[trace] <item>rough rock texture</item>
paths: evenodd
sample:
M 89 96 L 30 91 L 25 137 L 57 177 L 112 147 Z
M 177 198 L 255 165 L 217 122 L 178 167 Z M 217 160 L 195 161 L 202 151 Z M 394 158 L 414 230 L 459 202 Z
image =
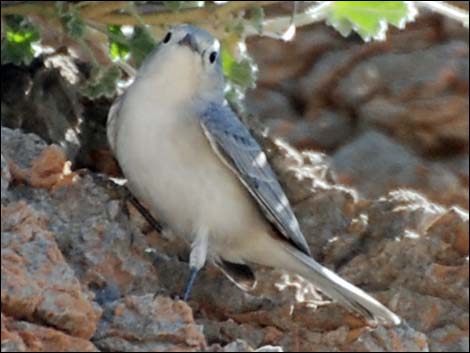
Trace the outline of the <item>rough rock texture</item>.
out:
M 380 196 L 384 190 L 399 188 L 411 188 L 428 194 L 431 199 L 446 204 L 456 203 L 460 205 L 468 204 L 469 196 L 468 189 L 463 190 L 460 178 L 448 168 L 438 163 L 424 161 L 411 151 L 389 137 L 377 131 L 372 130 L 362 134 L 343 147 L 338 149 L 333 156 L 333 166 L 340 181 L 355 186 L 360 193 L 372 197 Z
M 92 339 L 98 348 L 108 350 L 201 350 L 206 344 L 200 328 L 193 320 L 191 309 L 181 302 L 175 302 L 168 297 L 153 299 L 153 293 L 163 289 L 153 263 L 157 257 L 148 255 L 145 250 L 149 245 L 142 233 L 128 221 L 127 209 L 123 209 L 123 192 L 104 179 L 87 173 L 77 174 L 69 182 L 50 188 L 48 184 L 36 183 L 29 177 L 35 170 L 55 165 L 43 156 L 59 147 L 48 146 L 34 135 L 2 128 L 2 151 L 8 164 L 19 166 L 25 173 L 13 174 L 13 184 L 9 185 L 8 197 L 2 206 L 2 312 L 9 317 L 5 326 L 5 337 L 2 330 L 2 345 L 30 351 L 41 350 L 96 350 L 94 344 L 81 338 Z M 170 271 L 166 275 L 173 279 Z
M 154 298 L 152 293 L 141 297 L 133 296 L 128 296 L 120 300 L 105 305 L 104 319 L 102 320 L 94 337 L 97 346 L 106 351 L 119 351 L 123 352 L 134 351 L 196 351 L 203 350 L 206 346 L 205 338 L 202 332 L 202 327 L 195 324 L 190 307 L 182 301 L 174 301 L 167 297 L 158 297 Z
M 101 311 L 98 307 L 95 307 L 86 294 L 82 292 L 80 283 L 75 276 L 72 270 L 65 261 L 54 239 L 54 235 L 47 229 L 47 218 L 36 211 L 25 203 L 20 201 L 12 203 L 1 209 L 1 229 L 2 233 L 1 242 L 2 249 L 1 258 L 1 290 L 2 312 L 14 317 L 42 321 L 54 327 L 62 327 L 64 331 L 79 337 L 90 338 L 94 333 Z
M 313 286 L 297 276 L 262 268 L 257 269 L 258 287 L 250 293 L 243 293 L 209 264 L 198 278 L 189 305 L 169 298 L 180 292 L 188 275 L 187 262 L 188 248 L 168 232 L 156 233 L 126 200 L 124 190 L 102 177 L 84 170 L 71 172 L 74 176 L 69 182 L 52 187 L 12 173 L 10 182 L 5 184 L 8 195 L 2 202 L 2 344 L 5 349 L 29 351 L 42 349 L 128 351 L 169 350 L 252 351 L 259 347 L 259 351 L 298 350 L 307 351 L 389 351 L 464 350 L 468 342 L 468 213 L 461 208 L 440 206 L 412 190 L 397 190 L 371 200 L 361 199 L 355 190 L 337 184 L 329 166 L 330 160 L 326 155 L 313 152 L 300 153 L 283 142 L 261 139 L 290 199 L 315 257 L 376 297 L 405 319 L 407 324 L 393 328 L 366 328 L 363 321 L 322 297 Z M 44 151 L 55 151 L 56 147 L 48 146 L 33 135 L 2 128 L 2 153 L 6 165 L 19 165 L 27 177 L 44 163 Z
M 393 31 L 386 43 L 365 44 L 352 38 L 344 39 L 322 23 L 299 30 L 295 40 L 288 43 L 267 39 L 253 39 L 248 46 L 260 67 L 258 87 L 248 100 L 248 110 L 260 117 L 261 124 L 291 144 L 258 136 L 287 193 L 315 258 L 380 300 L 406 320 L 400 327 L 366 327 L 363 321 L 321 295 L 310 283 L 295 275 L 263 268 L 257 268 L 258 287 L 249 293 L 242 292 L 209 263 L 198 276 L 189 304 L 172 298 L 180 294 L 188 275 L 188 247 L 168 230 L 157 233 L 129 202 L 125 190 L 94 170 L 117 176 L 118 170 L 105 145 L 104 124 L 109 102 L 80 100 L 73 84 L 74 64 L 65 57 L 55 67 L 37 61 L 27 70 L 10 66 L 2 68 L 2 123 L 42 135 L 1 128 L 1 228 L 2 232 L 1 327 L 2 351 L 266 351 L 468 351 L 469 347 L 468 84 L 468 31 L 436 15 L 422 16 L 405 31 Z M 32 84 L 30 92 L 19 100 L 15 92 Z M 47 99 L 39 99 L 47 88 Z M 84 118 L 78 130 L 78 118 Z
M 3 154 L 1 154 L 1 200 L 3 201 L 4 198 L 7 198 L 9 184 L 11 180 L 11 176 L 9 168 L 6 161 L 3 156 Z
M 97 352 L 98 350 L 91 342 L 82 338 L 75 337 L 65 334 L 61 331 L 43 326 L 24 321 L 17 321 L 11 318 L 4 317 L 2 312 L 1 324 L 2 352 L 24 352 L 28 351 L 39 352 Z
M 2 85 L 2 126 L 7 126 L 11 128 L 23 128 L 28 131 L 34 132 L 50 143 L 54 142 L 64 148 L 69 158 L 76 158 L 79 147 L 80 118 L 83 108 L 79 101 L 78 89 L 64 78 L 59 69 L 50 68 L 50 61 L 58 61 L 62 58 L 62 66 L 69 64 L 69 68 L 73 64 L 71 59 L 64 55 L 57 55 L 57 57 L 47 58 L 43 64 L 40 59 L 34 61 L 29 70 L 9 64 L 2 66 L 3 75 L 1 79 Z M 70 81 L 75 82 L 77 78 L 68 77 Z M 22 96 L 17 92 L 26 92 Z M 69 74 L 74 69 L 68 69 Z
M 391 30 L 385 42 L 377 42 L 366 45 L 351 38 L 345 39 L 320 24 L 300 30 L 295 40 L 290 43 L 254 38 L 249 42 L 248 49 L 260 65 L 258 86 L 248 101 L 250 110 L 256 113 L 264 126 L 269 127 L 275 136 L 281 136 L 299 149 L 311 148 L 330 153 L 334 158 L 333 171 L 339 174 L 341 183 L 354 187 L 364 197 L 373 198 L 399 187 L 417 189 L 432 200 L 450 206 L 456 204 L 468 210 L 469 204 L 469 179 L 468 166 L 469 144 L 469 42 L 468 31 L 455 22 L 434 14 L 420 14 L 419 18 L 404 31 Z M 459 2 L 463 6 L 468 6 L 468 2 Z

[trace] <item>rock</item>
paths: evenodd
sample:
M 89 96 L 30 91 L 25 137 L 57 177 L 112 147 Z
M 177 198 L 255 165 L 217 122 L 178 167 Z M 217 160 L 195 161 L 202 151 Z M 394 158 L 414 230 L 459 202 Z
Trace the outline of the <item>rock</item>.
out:
M 258 288 L 248 293 L 240 291 L 209 263 L 199 274 L 188 306 L 168 297 L 180 294 L 188 275 L 188 246 L 166 230 L 162 235 L 152 229 L 126 200 L 126 192 L 93 171 L 119 176 L 119 171 L 105 143 L 104 127 L 109 106 L 108 100 L 91 101 L 77 96 L 73 82 L 82 74 L 69 56 L 35 60 L 30 68 L 2 67 L 2 124 L 38 132 L 48 141 L 17 130 L 2 129 L 2 351 L 62 350 L 67 351 L 130 350 L 281 351 L 358 351 L 468 351 L 469 313 L 468 212 L 468 31 L 452 21 L 424 13 L 404 31 L 392 30 L 386 42 L 363 44 L 356 35 L 345 39 L 322 23 L 299 29 L 295 40 L 287 43 L 270 39 L 250 38 L 248 47 L 259 66 L 258 88 L 249 94 L 249 112 L 256 113 L 272 133 L 309 152 L 300 152 L 285 142 L 260 138 L 298 217 L 315 258 L 398 313 L 407 323 L 395 328 L 365 327 L 364 322 L 317 292 L 313 285 L 294 274 L 257 267 Z M 76 128 L 81 117 L 80 134 Z M 70 159 L 73 171 L 67 171 Z
M 215 344 L 209 347 L 208 352 L 283 352 L 282 347 L 276 346 L 263 346 L 257 349 L 253 349 L 245 340 L 238 339 L 222 347 L 218 344 Z
M 76 174 L 71 172 L 70 167 L 70 162 L 66 160 L 66 155 L 60 147 L 53 145 L 45 147 L 40 144 L 36 145 L 20 147 L 14 144 L 10 145 L 12 141 L 22 141 L 22 139 L 17 139 L 18 129 L 16 132 L 2 128 L 2 135 L 5 131 L 6 136 L 5 143 L 5 153 L 9 158 L 9 162 L 15 181 L 27 183 L 33 187 L 42 188 L 58 188 L 65 185 L 71 184 L 76 176 Z M 30 159 L 15 155 L 17 147 L 21 150 L 26 150 L 26 154 L 30 153 L 36 159 Z M 39 153 L 39 148 L 42 151 Z
M 256 58 L 256 62 L 264 62 L 259 68 L 258 83 L 259 85 L 268 87 L 290 79 L 295 79 L 307 69 L 311 62 L 313 62 L 325 52 L 341 45 L 341 37 L 332 30 L 324 26 L 312 25 L 307 27 L 299 28 L 297 31 L 295 40 L 287 42 L 266 38 L 259 38 L 253 37 L 248 43 L 249 52 Z M 308 60 L 299 60 L 299 58 L 308 58 Z
M 381 240 L 387 237 L 396 238 L 413 238 L 414 235 L 425 234 L 427 230 L 433 222 L 445 213 L 445 208 L 429 202 L 425 197 L 411 190 L 395 190 L 373 201 L 367 206 L 368 230 L 369 236 L 374 240 Z
M 402 102 L 392 97 L 376 97 L 361 106 L 358 111 L 358 117 L 364 130 L 372 128 L 381 130 L 391 135 L 397 140 L 421 154 L 430 156 L 441 155 L 451 155 L 455 153 L 461 153 L 468 149 L 469 141 L 469 120 L 468 115 L 469 107 L 467 98 L 456 96 L 449 95 L 438 97 L 434 96 Z M 447 107 L 444 111 L 439 107 Z
M 456 252 L 461 256 L 468 256 L 469 252 L 469 215 L 464 211 L 456 207 L 453 207 L 432 224 L 428 231 L 429 236 L 440 237 L 447 243 L 451 245 L 451 249 Z M 455 256 L 449 256 L 450 258 L 454 258 L 458 257 L 457 254 L 451 254 Z
M 18 68 L 12 65 L 5 65 L 2 77 L 2 118 L 2 126 L 13 128 L 22 128 L 29 132 L 35 133 L 49 143 L 55 143 L 63 148 L 69 159 L 73 160 L 77 154 L 80 146 L 79 137 L 80 123 L 82 116 L 82 106 L 79 102 L 78 87 L 65 80 L 59 70 L 54 68 L 47 68 L 41 58 L 37 58 L 29 73 L 21 72 L 21 76 L 26 83 L 27 89 L 18 90 L 17 82 Z
M 297 40 L 287 43 L 256 39 L 248 45 L 260 67 L 260 92 L 276 92 L 272 96 L 259 94 L 281 112 L 295 111 L 295 118 L 270 119 L 272 113 L 264 114 L 265 101 L 259 99 L 249 105 L 251 111 L 259 114 L 264 124 L 270 127 L 273 134 L 281 137 L 298 148 L 318 149 L 333 153 L 355 149 L 358 145 L 351 145 L 369 133 L 377 131 L 388 137 L 397 148 L 381 150 L 380 158 L 400 169 L 397 174 L 392 167 L 366 185 L 352 184 L 367 197 L 375 198 L 397 187 L 418 189 L 434 201 L 450 206 L 455 204 L 468 210 L 469 205 L 468 152 L 469 148 L 468 107 L 468 53 L 468 33 L 452 21 L 429 13 L 424 13 L 405 31 L 391 30 L 385 42 L 359 43 L 356 37 L 341 38 L 314 26 L 308 26 L 299 32 L 299 44 L 295 44 Z M 381 166 L 378 162 L 361 180 L 381 172 Z M 365 154 L 355 160 L 354 165 L 368 164 L 370 156 Z M 349 177 L 341 169 L 340 181 L 349 185 Z M 303 57 L 303 65 L 292 59 L 294 52 Z M 310 36 L 311 53 L 299 45 L 309 46 L 306 34 Z M 399 163 L 400 156 L 405 163 Z M 284 113 L 288 118 L 292 113 Z
M 7 162 L 3 156 L 1 153 L 1 199 L 3 204 L 3 200 L 8 198 L 8 188 L 11 180 L 11 176 L 9 168 Z
M 366 331 L 355 340 L 349 347 L 351 352 L 362 352 L 366 351 L 373 352 L 428 352 L 429 348 L 427 340 L 425 335 L 409 329 L 410 328 L 399 328 L 391 330 L 388 330 L 382 327 L 380 327 L 373 331 Z
M 454 157 L 442 161 L 443 168 L 447 168 L 457 175 L 462 180 L 462 184 L 468 186 L 470 182 L 469 177 L 469 173 L 470 161 L 469 154 L 461 153 Z
M 58 31 L 46 38 L 47 34 L 43 31 L 43 44 L 52 39 L 54 46 L 73 48 L 74 55 L 65 55 L 58 52 L 37 57 L 27 69 L 9 64 L 2 66 L 2 90 L 1 95 L 2 109 L 1 120 L 3 126 L 13 129 L 20 128 L 27 132 L 35 133 L 48 143 L 60 146 L 67 159 L 75 166 L 86 167 L 119 176 L 120 171 L 108 148 L 105 129 L 107 115 L 111 101 L 104 98 L 91 101 L 82 95 L 79 82 L 86 82 L 90 76 L 90 65 L 86 65 L 86 60 L 90 60 L 89 53 L 84 53 L 82 48 L 72 41 L 57 43 Z M 103 65 L 108 67 L 111 63 L 107 54 L 100 57 L 105 59 Z M 82 54 L 85 61 L 79 61 Z M 94 50 L 95 54 L 102 51 Z
M 285 122 L 299 119 L 299 117 L 291 105 L 287 97 L 280 92 L 260 87 L 255 90 L 246 97 L 246 104 L 248 111 L 265 121 L 276 120 L 280 120 Z
M 246 341 L 238 339 L 238 340 L 232 342 L 223 347 L 222 352 L 253 352 L 254 350 Z
M 338 71 L 345 62 L 349 62 L 358 50 L 358 46 L 356 45 L 346 49 L 334 50 L 326 52 L 300 77 L 297 85 L 296 86 L 296 96 L 300 98 L 306 105 L 306 111 L 317 108 L 322 105 L 325 94 L 329 94 L 332 92 L 325 92 L 325 87 L 332 78 L 336 76 L 336 71 Z M 363 86 L 371 80 L 369 77 L 362 77 Z M 356 88 L 356 90 L 362 90 L 362 85 Z
M 333 95 L 344 104 L 354 106 L 371 96 L 375 92 L 386 88 L 391 97 L 402 97 L 412 95 L 412 97 L 422 97 L 431 86 L 440 92 L 452 86 L 457 81 L 468 85 L 468 61 L 464 54 L 468 55 L 468 44 L 460 41 L 453 41 L 427 49 L 419 50 L 408 53 L 385 53 L 371 57 L 355 66 L 347 76 L 341 79 Z M 364 81 L 366 77 L 370 79 Z
M 2 313 L 2 351 L 33 352 L 97 352 L 98 350 L 92 343 L 82 338 L 74 337 L 57 330 L 50 328 L 41 326 L 24 321 L 16 321 L 10 318 L 4 318 Z
M 403 317 L 410 326 L 366 328 L 362 320 L 321 296 L 310 283 L 293 274 L 257 268 L 259 286 L 253 291 L 246 293 L 239 290 L 209 263 L 198 276 L 189 305 L 168 298 L 182 290 L 188 275 L 187 257 L 189 248 L 170 233 L 157 234 L 126 201 L 126 192 L 104 177 L 85 170 L 75 172 L 71 182 L 55 187 L 34 187 L 27 177 L 23 183 L 9 183 L 8 195 L 2 206 L 2 329 L 9 332 L 4 343 L 5 349 L 26 350 L 32 345 L 19 333 L 35 331 L 34 347 L 54 348 L 46 337 L 55 337 L 64 350 L 76 348 L 127 351 L 150 350 L 206 350 L 214 351 L 247 350 L 278 350 L 274 346 L 290 351 L 337 350 L 376 351 L 401 350 L 426 351 L 430 346 L 438 349 L 465 348 L 468 325 L 468 215 L 464 210 L 435 204 L 426 197 L 412 190 L 396 190 L 368 199 L 359 195 L 355 188 L 339 185 L 330 166 L 331 159 L 319 152 L 298 152 L 286 143 L 261 138 L 298 217 L 303 231 L 317 259 L 372 295 Z M 64 164 L 60 151 L 41 143 L 31 143 L 37 138 L 4 128 L 2 134 L 2 153 L 5 159 L 19 166 L 31 177 L 34 166 L 51 167 L 51 176 Z M 4 146 L 3 132 L 7 142 Z
M 1 129 L 1 134 L 2 154 L 7 161 L 13 159 L 15 166 L 22 170 L 26 170 L 30 168 L 33 162 L 41 153 L 47 145 L 43 140 L 36 135 L 31 133 L 25 133 L 18 129 L 13 130 L 2 126 Z
M 440 165 L 424 161 L 413 153 L 392 139 L 376 131 L 370 131 L 362 134 L 348 144 L 339 149 L 333 156 L 332 169 L 337 173 L 339 181 L 355 188 L 366 198 L 374 198 L 396 188 L 411 188 L 420 191 L 433 200 L 445 204 L 457 203 L 465 208 L 468 203 L 468 191 L 458 178 Z
M 54 237 L 47 229 L 47 219 L 45 215 L 34 210 L 23 202 L 17 202 L 2 208 L 1 216 L 2 243 L 1 290 L 2 312 L 19 319 L 26 317 L 30 320 L 40 320 L 46 323 L 78 337 L 89 338 L 93 335 L 102 310 L 93 305 L 87 293 L 82 291 L 81 286 L 71 269 L 66 262 L 55 242 Z
M 325 151 L 333 150 L 340 145 L 348 138 L 351 133 L 352 127 L 352 122 L 346 114 L 327 110 L 313 111 L 307 113 L 306 119 L 296 120 L 292 120 L 288 115 L 282 118 L 276 118 L 276 114 L 262 115 L 263 127 L 268 129 L 270 135 L 280 137 L 295 147 L 301 149 L 313 149 Z
M 449 325 L 442 328 L 437 329 L 431 334 L 432 340 L 430 346 L 430 351 L 435 352 L 444 352 L 448 351 L 461 352 L 467 352 L 469 348 L 469 344 L 468 329 L 465 331 L 454 325 Z
M 241 342 L 237 342 L 237 338 L 243 337 L 243 343 L 245 346 L 244 350 L 248 352 L 247 347 L 255 347 L 260 346 L 263 342 L 263 331 L 255 325 L 251 325 L 248 323 L 239 323 L 231 319 L 224 321 L 202 320 L 198 321 L 204 326 L 204 333 L 209 343 L 214 343 L 232 345 L 240 345 Z
M 328 151 L 333 150 L 339 146 L 352 135 L 353 124 L 349 116 L 343 112 L 327 110 L 322 110 L 315 109 L 306 112 L 306 118 L 308 121 L 312 121 L 312 127 L 308 136 L 305 136 L 304 141 L 305 141 L 309 138 L 314 147 L 323 151 L 327 150 Z
M 389 350 L 392 346 L 404 351 L 411 350 L 425 351 L 429 345 L 438 344 L 432 340 L 437 329 L 455 324 L 461 327 L 457 337 L 463 338 L 468 329 L 467 319 L 468 315 L 468 213 L 455 207 L 449 209 L 431 202 L 425 197 L 411 190 L 397 190 L 371 201 L 358 199 L 351 190 L 349 199 L 347 188 L 339 188 L 323 159 L 310 152 L 310 166 L 300 154 L 281 143 L 268 145 L 269 156 L 293 204 L 304 232 L 316 257 L 325 260 L 327 264 L 338 266 L 343 277 L 374 295 L 409 322 L 415 331 L 407 329 L 399 334 L 389 332 L 386 340 L 372 336 L 366 338 L 366 347 L 359 344 L 363 340 L 356 340 L 357 350 Z M 290 326 L 298 321 L 304 329 L 315 330 L 321 329 L 340 330 L 345 321 L 349 323 L 352 332 L 358 328 L 357 323 L 352 322 L 340 310 L 335 311 L 333 306 L 320 307 L 313 313 L 300 306 L 288 320 Z M 305 351 L 320 346 L 327 350 L 331 348 L 315 337 L 315 345 L 302 347 Z M 283 322 L 279 310 L 270 318 L 278 325 Z M 288 348 L 291 343 L 284 335 L 277 342 Z M 317 228 L 309 228 L 316 222 L 321 222 L 324 218 L 326 222 Z M 334 233 L 331 225 L 339 226 L 342 218 L 344 224 Z M 465 345 L 464 340 L 456 338 L 451 341 Z M 325 197 L 333 191 L 338 195 L 334 198 Z M 256 322 L 256 316 L 251 316 L 250 323 Z M 341 216 L 337 218 L 328 218 L 336 213 Z M 365 174 L 356 180 L 363 180 L 367 178 Z M 336 209 L 328 209 L 329 205 L 336 205 Z M 283 333 L 287 328 L 278 326 Z M 417 331 L 426 332 L 425 336 Z M 263 318 L 264 326 L 268 322 Z
M 6 328 L 7 319 L 2 312 L 1 317 L 1 347 L 2 351 L 9 352 L 22 352 L 26 351 L 26 347 L 23 340 L 19 334 L 15 332 L 12 332 Z
M 153 298 L 152 293 L 144 296 L 129 296 L 115 302 L 109 303 L 105 306 L 104 318 L 101 322 L 95 335 L 94 340 L 97 346 L 104 351 L 199 351 L 207 347 L 201 327 L 195 324 L 191 309 L 188 305 L 181 301 L 174 301 L 169 298 L 161 297 Z
M 364 245 L 365 254 L 354 257 L 348 264 L 341 269 L 340 273 L 354 283 L 370 288 L 382 289 L 379 298 L 387 298 L 388 306 L 409 323 L 411 327 L 426 334 L 430 345 L 435 343 L 433 338 L 436 330 L 453 325 L 459 326 L 463 332 L 468 332 L 468 253 L 462 255 L 454 248 L 461 238 L 466 236 L 466 224 L 468 215 L 462 211 L 446 210 L 430 203 L 420 196 L 409 192 L 399 191 L 384 197 L 369 208 L 369 222 Z M 388 241 L 386 237 L 390 237 L 395 241 Z

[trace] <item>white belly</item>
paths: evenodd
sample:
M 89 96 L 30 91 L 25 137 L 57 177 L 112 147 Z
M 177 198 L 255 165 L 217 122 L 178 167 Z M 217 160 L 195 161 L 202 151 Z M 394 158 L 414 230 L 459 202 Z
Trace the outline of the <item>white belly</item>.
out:
M 133 108 L 133 116 L 125 116 L 127 110 L 123 108 L 123 115 L 117 137 L 117 157 L 133 193 L 151 207 L 157 217 L 165 222 L 179 235 L 191 241 L 195 231 L 203 227 L 210 232 L 210 250 L 217 252 L 219 248 L 235 247 L 243 247 L 244 240 L 256 233 L 264 231 L 266 225 L 253 199 L 231 170 L 220 160 L 212 150 L 196 118 L 179 113 L 175 118 L 174 109 L 162 107 L 151 109 L 144 104 L 137 109 Z M 150 110 L 153 116 L 146 116 Z

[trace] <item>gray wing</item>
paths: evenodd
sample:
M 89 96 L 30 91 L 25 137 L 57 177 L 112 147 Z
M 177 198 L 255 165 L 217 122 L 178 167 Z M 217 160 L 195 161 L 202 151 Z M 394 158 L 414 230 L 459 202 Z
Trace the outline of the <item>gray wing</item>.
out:
M 284 237 L 304 253 L 310 255 L 310 251 L 291 208 L 289 202 L 267 160 L 266 156 L 256 141 L 251 135 L 249 131 L 240 121 L 230 108 L 216 104 L 210 104 L 208 108 L 200 117 L 200 122 L 204 132 L 215 152 L 231 170 L 235 173 L 257 202 L 268 219 Z
M 108 114 L 107 123 L 107 139 L 113 153 L 115 153 L 117 128 L 119 114 L 121 107 L 125 94 L 123 94 L 115 99 L 109 110 Z

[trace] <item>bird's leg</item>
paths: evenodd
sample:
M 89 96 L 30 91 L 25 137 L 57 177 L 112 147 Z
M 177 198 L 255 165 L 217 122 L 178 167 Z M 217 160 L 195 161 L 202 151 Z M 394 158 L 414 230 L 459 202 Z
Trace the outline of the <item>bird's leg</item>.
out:
M 205 229 L 201 229 L 197 231 L 196 236 L 192 244 L 192 249 L 191 249 L 189 265 L 190 265 L 190 274 L 187 282 L 185 288 L 183 295 L 183 300 L 188 301 L 190 294 L 198 272 L 204 265 L 206 261 L 207 256 L 208 242 L 208 231 Z
M 128 196 L 130 201 L 133 205 L 146 220 L 158 233 L 162 233 L 164 227 L 163 226 L 160 222 L 156 220 L 153 216 L 140 202 L 136 197 L 132 195 L 129 190 Z
M 197 276 L 198 270 L 198 269 L 194 267 L 190 267 L 190 274 L 185 287 L 183 294 L 183 299 L 186 303 L 188 301 L 192 288 L 193 285 Z

